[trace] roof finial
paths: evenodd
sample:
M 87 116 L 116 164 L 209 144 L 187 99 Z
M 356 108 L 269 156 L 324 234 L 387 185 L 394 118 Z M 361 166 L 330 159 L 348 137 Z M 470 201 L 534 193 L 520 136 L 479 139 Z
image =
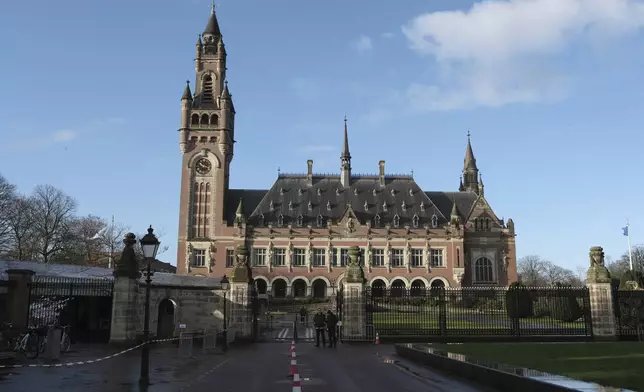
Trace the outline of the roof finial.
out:
M 411 169 L 411 176 L 413 179 L 414 175 L 414 169 Z
M 281 171 L 279 165 L 277 168 L 278 177 L 280 175 Z
M 469 128 L 467 134 L 468 141 L 469 141 L 471 136 Z
M 211 4 L 211 13 L 213 13 L 214 14 L 216 10 L 217 5 L 216 4 L 214 0 L 213 0 Z
M 190 81 L 188 80 L 186 80 L 186 84 L 189 85 L 190 83 Z

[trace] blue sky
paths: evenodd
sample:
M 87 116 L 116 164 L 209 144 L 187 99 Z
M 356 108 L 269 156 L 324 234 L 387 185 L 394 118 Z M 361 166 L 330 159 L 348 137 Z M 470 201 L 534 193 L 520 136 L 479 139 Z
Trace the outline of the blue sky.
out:
M 354 172 L 376 172 L 379 159 L 387 160 L 387 172 L 408 173 L 412 170 L 419 185 L 427 190 L 457 190 L 468 128 L 488 199 L 500 217 L 515 219 L 519 257 L 533 253 L 570 268 L 587 265 L 589 246 L 602 245 L 608 255 L 618 257 L 627 247 L 620 229 L 629 217 L 634 243 L 642 242 L 641 194 L 644 190 L 640 176 L 644 93 L 643 4 L 634 0 L 521 0 L 478 3 L 460 0 L 352 1 L 222 0 L 217 12 L 229 55 L 228 77 L 237 112 L 235 157 L 232 165 L 231 187 L 268 189 L 276 178 L 277 170 L 303 172 L 308 158 L 314 159 L 314 171 L 338 171 L 344 113 L 348 116 Z M 178 134 L 180 99 L 185 80 L 194 78 L 194 43 L 207 22 L 210 2 L 193 0 L 64 0 L 57 2 L 34 0 L 30 2 L 8 2 L 0 15 L 0 34 L 2 87 L 0 91 L 0 172 L 27 194 L 37 184 L 50 183 L 78 199 L 80 214 L 113 215 L 140 233 L 150 224 L 166 233 L 161 240 L 171 248 L 161 258 L 175 263 L 180 171 Z

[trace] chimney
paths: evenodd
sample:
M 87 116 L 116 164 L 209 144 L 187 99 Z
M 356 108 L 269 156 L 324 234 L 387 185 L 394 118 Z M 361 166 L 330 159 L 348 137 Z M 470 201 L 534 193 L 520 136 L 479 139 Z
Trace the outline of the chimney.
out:
M 386 161 L 383 160 L 379 161 L 379 178 L 380 184 L 381 186 L 385 186 L 385 162 Z
M 307 184 L 309 187 L 313 185 L 312 183 L 313 171 L 312 173 L 313 164 L 313 160 L 309 160 L 311 159 L 307 160 Z

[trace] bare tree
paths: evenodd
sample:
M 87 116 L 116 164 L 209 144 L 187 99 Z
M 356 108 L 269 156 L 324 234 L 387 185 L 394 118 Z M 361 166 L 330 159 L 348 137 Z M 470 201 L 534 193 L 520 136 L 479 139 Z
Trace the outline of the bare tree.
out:
M 33 204 L 31 200 L 23 196 L 16 196 L 9 204 L 7 217 L 10 228 L 10 248 L 7 254 L 11 259 L 20 260 L 29 260 L 33 259 L 35 249 L 34 232 L 32 223 L 33 219 L 32 208 Z
M 527 255 L 518 260 L 518 272 L 521 276 L 521 280 L 525 285 L 534 286 L 539 286 L 545 284 L 544 277 L 546 261 L 542 260 L 538 255 Z
M 9 215 L 10 213 L 10 207 L 15 197 L 15 186 L 11 184 L 0 174 L 0 255 L 6 254 L 11 249 L 11 227 Z
M 101 218 L 90 214 L 84 217 L 75 218 L 70 221 L 69 231 L 71 235 L 69 239 L 69 246 L 67 247 L 76 258 L 75 263 L 86 265 L 97 265 L 102 257 L 102 244 L 97 239 L 95 235 L 106 227 L 105 221 Z
M 115 258 L 120 254 L 123 247 L 123 239 L 125 234 L 129 231 L 129 227 L 119 222 L 114 222 L 114 218 L 113 216 L 111 222 L 107 224 L 97 235 L 99 244 L 100 244 L 103 255 L 107 257 L 107 263 L 101 263 L 109 268 L 113 268 Z
M 576 276 L 577 278 L 582 284 L 586 282 L 587 276 L 587 272 L 588 268 L 583 266 L 577 266 L 575 272 L 576 270 Z
M 644 245 L 636 245 L 631 248 L 632 259 L 633 265 L 633 269 L 639 271 L 644 271 Z M 621 256 L 621 260 L 630 270 L 630 265 L 629 254 L 628 250 Z
M 50 185 L 40 185 L 35 188 L 32 198 L 32 223 L 38 248 L 38 254 L 44 263 L 49 263 L 52 257 L 58 252 L 64 249 L 65 243 L 70 237 L 70 226 L 76 208 L 76 204 L 75 200 L 60 190 Z
M 577 283 L 575 274 L 570 270 L 557 265 L 549 261 L 544 263 L 544 276 L 546 284 L 550 286 L 554 285 L 557 283 L 568 284 L 572 284 Z

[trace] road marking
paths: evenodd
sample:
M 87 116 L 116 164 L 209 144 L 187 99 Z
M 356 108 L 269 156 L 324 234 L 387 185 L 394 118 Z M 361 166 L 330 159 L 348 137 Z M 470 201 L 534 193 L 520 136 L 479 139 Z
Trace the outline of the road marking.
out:
M 228 362 L 231 361 L 232 357 L 216 365 L 212 368 L 203 374 L 197 377 L 193 382 L 188 384 L 181 389 L 180 392 L 182 392 L 189 388 L 193 386 L 200 381 L 206 376 L 208 375 Z

